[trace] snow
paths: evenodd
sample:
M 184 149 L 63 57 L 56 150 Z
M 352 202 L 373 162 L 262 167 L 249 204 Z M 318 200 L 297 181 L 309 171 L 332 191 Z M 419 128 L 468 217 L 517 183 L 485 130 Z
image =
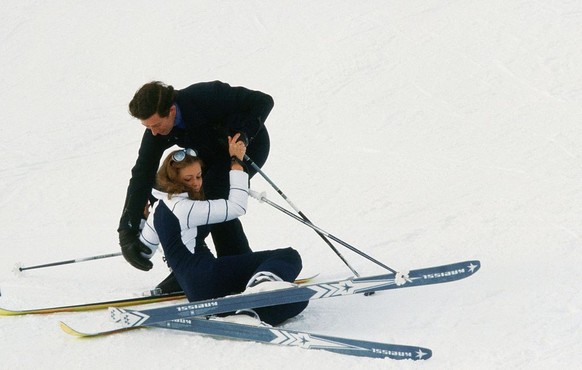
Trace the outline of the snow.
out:
M 125 368 L 363 369 L 410 368 L 439 369 L 524 369 L 573 368 L 582 361 L 582 294 L 580 288 L 582 253 L 582 50 L 582 2 L 562 0 L 416 1 L 161 1 L 88 2 L 9 0 L 0 3 L 0 99 L 2 106 L 0 154 L 0 240 L 0 306 L 10 308 L 68 304 L 135 296 L 157 284 L 168 272 L 159 255 L 148 274 L 132 268 L 121 257 L 28 271 L 18 277 L 11 272 L 15 262 L 26 266 L 117 252 L 117 224 L 143 128 L 127 114 L 127 104 L 141 84 L 157 79 L 181 88 L 198 81 L 218 80 L 271 93 L 276 103 L 268 122 L 273 147 L 264 171 L 315 224 L 398 271 L 474 259 L 482 261 L 482 269 L 470 279 L 443 285 L 318 301 L 284 327 L 369 340 L 420 345 L 433 349 L 433 358 L 424 362 L 361 359 L 322 352 L 222 340 L 163 330 L 142 330 L 91 340 L 78 340 L 60 331 L 58 320 L 86 330 L 109 325 L 105 311 L 0 318 L 2 369 Z M 243 224 L 255 251 L 292 245 L 304 256 L 304 275 L 320 272 L 320 280 L 351 276 L 351 272 L 312 230 L 267 205 L 252 200 Z M 384 273 L 381 268 L 343 248 L 337 247 L 361 275 Z M 252 180 L 252 187 L 280 204 L 286 204 L 259 175 Z

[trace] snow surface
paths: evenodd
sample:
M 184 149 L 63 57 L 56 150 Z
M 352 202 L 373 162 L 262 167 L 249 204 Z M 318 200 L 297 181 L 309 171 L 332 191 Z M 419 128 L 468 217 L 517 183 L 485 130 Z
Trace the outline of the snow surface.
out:
M 12 308 L 77 303 L 138 295 L 164 278 L 168 272 L 159 254 L 149 274 L 131 268 L 121 257 L 30 271 L 17 278 L 11 271 L 17 261 L 26 266 L 119 251 L 116 229 L 131 168 L 135 160 L 143 128 L 127 114 L 127 103 L 142 83 L 158 79 L 180 88 L 195 82 L 219 80 L 268 92 L 277 102 L 268 122 L 273 147 L 265 171 L 314 223 L 399 271 L 472 259 L 480 259 L 483 268 L 471 278 L 455 283 L 313 302 L 302 315 L 284 326 L 326 334 L 431 347 L 434 357 L 425 362 L 361 359 L 323 352 L 222 340 L 162 330 L 137 331 L 93 340 L 79 340 L 62 333 L 57 324 L 60 319 L 82 329 L 98 328 L 108 322 L 106 311 L 0 318 L 0 369 L 168 368 L 257 369 L 526 369 L 575 368 L 582 360 L 582 297 L 580 282 L 582 231 L 582 2 L 565 0 L 413 1 L 104 1 L 96 2 L 5 0 L 0 4 L 0 96 L 1 108 L 0 174 L 1 214 L 0 306 Z M 312 230 L 272 208 L 253 200 L 243 223 L 255 250 L 293 245 L 304 257 L 304 275 L 319 272 L 324 280 L 352 274 Z M 340 247 L 341 252 L 362 275 L 382 273 L 383 269 Z M 286 203 L 257 175 L 251 185 L 281 205 Z

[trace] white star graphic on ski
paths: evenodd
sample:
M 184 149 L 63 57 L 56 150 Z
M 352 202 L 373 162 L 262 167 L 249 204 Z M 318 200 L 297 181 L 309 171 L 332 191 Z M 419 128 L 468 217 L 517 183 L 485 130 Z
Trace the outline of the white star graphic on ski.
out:
M 478 266 L 473 264 L 472 262 L 468 267 L 469 271 L 472 273 L 474 272 L 475 268 L 479 267 Z

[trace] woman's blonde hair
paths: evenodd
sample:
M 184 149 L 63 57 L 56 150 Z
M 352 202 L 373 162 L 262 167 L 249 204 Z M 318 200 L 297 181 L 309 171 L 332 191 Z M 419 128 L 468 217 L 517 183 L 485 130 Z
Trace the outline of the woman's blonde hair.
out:
M 168 193 L 168 199 L 171 199 L 173 195 L 188 192 L 190 199 L 200 199 L 200 194 L 204 200 L 203 190 L 201 189 L 199 194 L 194 195 L 189 187 L 185 185 L 180 181 L 179 174 L 180 170 L 194 163 L 199 163 L 202 169 L 203 167 L 203 161 L 199 157 L 186 154 L 183 160 L 179 161 L 173 160 L 174 154 L 184 150 L 180 149 L 172 152 L 166 157 L 158 171 L 156 177 L 156 189 Z

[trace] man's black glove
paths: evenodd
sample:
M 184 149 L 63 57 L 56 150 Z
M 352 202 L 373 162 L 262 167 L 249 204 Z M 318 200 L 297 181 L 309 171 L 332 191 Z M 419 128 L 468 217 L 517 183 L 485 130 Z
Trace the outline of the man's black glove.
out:
M 128 262 L 135 268 L 145 271 L 149 271 L 153 266 L 152 262 L 147 257 L 143 257 L 141 253 L 150 254 L 152 253 L 151 249 L 139 241 L 137 233 L 129 229 L 119 230 L 119 243 L 121 247 L 122 253 L 127 262 Z

